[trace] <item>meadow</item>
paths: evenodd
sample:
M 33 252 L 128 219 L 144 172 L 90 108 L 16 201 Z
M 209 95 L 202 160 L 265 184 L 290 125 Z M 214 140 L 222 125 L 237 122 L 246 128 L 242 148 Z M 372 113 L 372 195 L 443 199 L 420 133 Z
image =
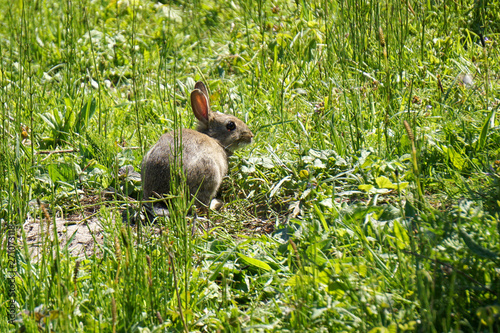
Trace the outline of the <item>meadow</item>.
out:
M 228 1 L 144 0 L 20 1 L 0 2 L 0 268 L 0 332 L 500 332 L 500 1 L 418 1 L 240 0 Z M 141 211 L 141 182 L 120 173 L 129 164 L 139 173 L 142 157 L 164 132 L 177 128 L 196 128 L 188 97 L 197 80 L 207 83 L 213 109 L 244 119 L 255 135 L 252 144 L 235 152 L 218 196 L 225 206 L 194 224 L 182 184 L 173 199 L 171 217 L 132 224 L 126 217 Z M 74 230 L 89 233 L 88 247 L 76 254 L 68 245 L 80 236 Z M 38 227 L 35 237 L 28 232 L 27 225 Z

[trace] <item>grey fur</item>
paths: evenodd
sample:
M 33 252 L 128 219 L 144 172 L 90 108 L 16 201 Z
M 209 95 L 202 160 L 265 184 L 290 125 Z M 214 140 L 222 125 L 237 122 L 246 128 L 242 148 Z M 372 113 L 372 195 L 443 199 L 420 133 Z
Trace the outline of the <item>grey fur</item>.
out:
M 211 201 L 215 196 L 228 169 L 228 158 L 234 150 L 251 142 L 253 135 L 245 123 L 233 116 L 211 111 L 208 101 L 208 91 L 202 82 L 197 82 L 191 96 L 192 109 L 199 122 L 197 131 L 189 129 L 183 129 L 177 133 L 171 132 L 162 135 L 158 141 L 143 158 L 142 165 L 143 198 L 146 200 L 153 196 L 153 191 L 161 196 L 170 193 L 171 169 L 175 170 L 175 154 L 179 155 L 182 146 L 182 165 L 188 187 L 192 196 L 196 193 L 196 206 L 209 206 Z M 233 122 L 235 126 L 234 130 L 229 130 L 232 126 L 229 122 Z M 175 149 L 176 140 L 179 148 Z

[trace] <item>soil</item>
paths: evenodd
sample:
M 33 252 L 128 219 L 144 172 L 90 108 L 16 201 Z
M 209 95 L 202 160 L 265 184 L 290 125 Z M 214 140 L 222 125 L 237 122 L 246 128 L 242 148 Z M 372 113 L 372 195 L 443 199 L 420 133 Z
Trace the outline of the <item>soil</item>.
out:
M 58 216 L 54 218 L 46 209 L 42 208 L 44 219 L 29 217 L 23 225 L 31 257 L 34 261 L 38 261 L 44 248 L 53 249 L 52 244 L 55 240 L 54 227 L 56 228 L 57 240 L 63 252 L 67 250 L 71 257 L 85 258 L 93 255 L 100 256 L 104 242 L 104 234 L 103 225 L 107 225 L 109 221 L 104 220 L 100 211 L 102 205 L 106 205 L 111 197 L 86 194 L 81 197 L 80 207 L 86 207 L 82 212 L 62 217 Z M 244 234 L 249 236 L 257 234 L 272 234 L 275 227 L 275 221 L 271 219 L 254 217 L 250 216 L 239 224 L 234 226 L 223 219 L 219 219 L 214 217 L 208 225 L 202 221 L 207 220 L 201 216 L 197 226 L 202 229 L 221 226 L 231 234 L 239 235 Z M 133 215 L 136 210 L 129 206 L 129 213 Z M 127 211 L 121 212 L 124 221 L 126 219 Z M 133 219 L 129 223 L 134 224 Z M 153 228 L 158 232 L 159 228 Z M 230 206 L 225 208 L 231 210 Z
M 26 238 L 30 251 L 31 257 L 37 261 L 45 244 L 51 249 L 50 242 L 54 241 L 54 224 L 57 231 L 57 238 L 62 249 L 67 248 L 71 257 L 81 257 L 90 256 L 95 253 L 99 254 L 99 245 L 103 244 L 102 226 L 97 216 L 93 216 L 90 218 L 85 218 L 81 216 L 73 216 L 69 218 L 63 218 L 59 217 L 49 222 L 49 229 L 45 220 L 29 218 L 23 226 L 26 234 Z

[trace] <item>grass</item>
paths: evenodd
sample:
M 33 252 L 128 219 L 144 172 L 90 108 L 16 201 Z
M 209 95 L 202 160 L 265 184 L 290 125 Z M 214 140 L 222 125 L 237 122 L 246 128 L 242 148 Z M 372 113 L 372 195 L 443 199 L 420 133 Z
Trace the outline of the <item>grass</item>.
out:
M 0 331 L 136 332 L 163 331 L 460 332 L 497 332 L 500 326 L 499 222 L 500 218 L 500 47 L 500 2 L 346 1 L 175 1 L 69 1 L 7 1 L 0 4 L 0 130 L 0 210 L 1 228 Z M 175 214 L 152 225 L 123 223 L 121 210 L 140 198 L 140 183 L 118 179 L 118 168 L 131 164 L 139 171 L 142 157 L 163 132 L 180 126 L 194 128 L 188 97 L 197 79 L 208 83 L 213 109 L 241 117 L 255 133 L 254 144 L 236 153 L 219 195 L 225 204 L 221 212 L 213 212 L 199 233 L 192 235 L 187 203 L 181 196 L 173 201 Z M 53 227 L 59 218 L 76 217 L 96 220 L 102 226 L 101 239 L 86 255 L 74 256 Z M 43 230 L 36 244 L 26 239 L 25 221 L 37 221 Z M 41 255 L 31 256 L 35 245 Z

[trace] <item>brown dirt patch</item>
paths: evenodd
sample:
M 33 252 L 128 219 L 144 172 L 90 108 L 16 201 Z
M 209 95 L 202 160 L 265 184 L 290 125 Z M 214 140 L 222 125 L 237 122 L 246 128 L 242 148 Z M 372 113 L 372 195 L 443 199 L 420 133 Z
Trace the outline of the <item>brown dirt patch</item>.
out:
M 58 217 L 51 221 L 49 225 L 43 220 L 29 218 L 25 223 L 23 227 L 26 234 L 26 238 L 30 251 L 31 257 L 37 261 L 45 244 L 49 245 L 55 241 L 54 227 L 56 229 L 57 237 L 61 250 L 66 247 L 71 256 L 76 257 L 81 257 L 90 256 L 94 253 L 98 254 L 99 245 L 103 244 L 102 226 L 97 215 L 86 219 L 81 216 L 73 216 L 67 219 Z

